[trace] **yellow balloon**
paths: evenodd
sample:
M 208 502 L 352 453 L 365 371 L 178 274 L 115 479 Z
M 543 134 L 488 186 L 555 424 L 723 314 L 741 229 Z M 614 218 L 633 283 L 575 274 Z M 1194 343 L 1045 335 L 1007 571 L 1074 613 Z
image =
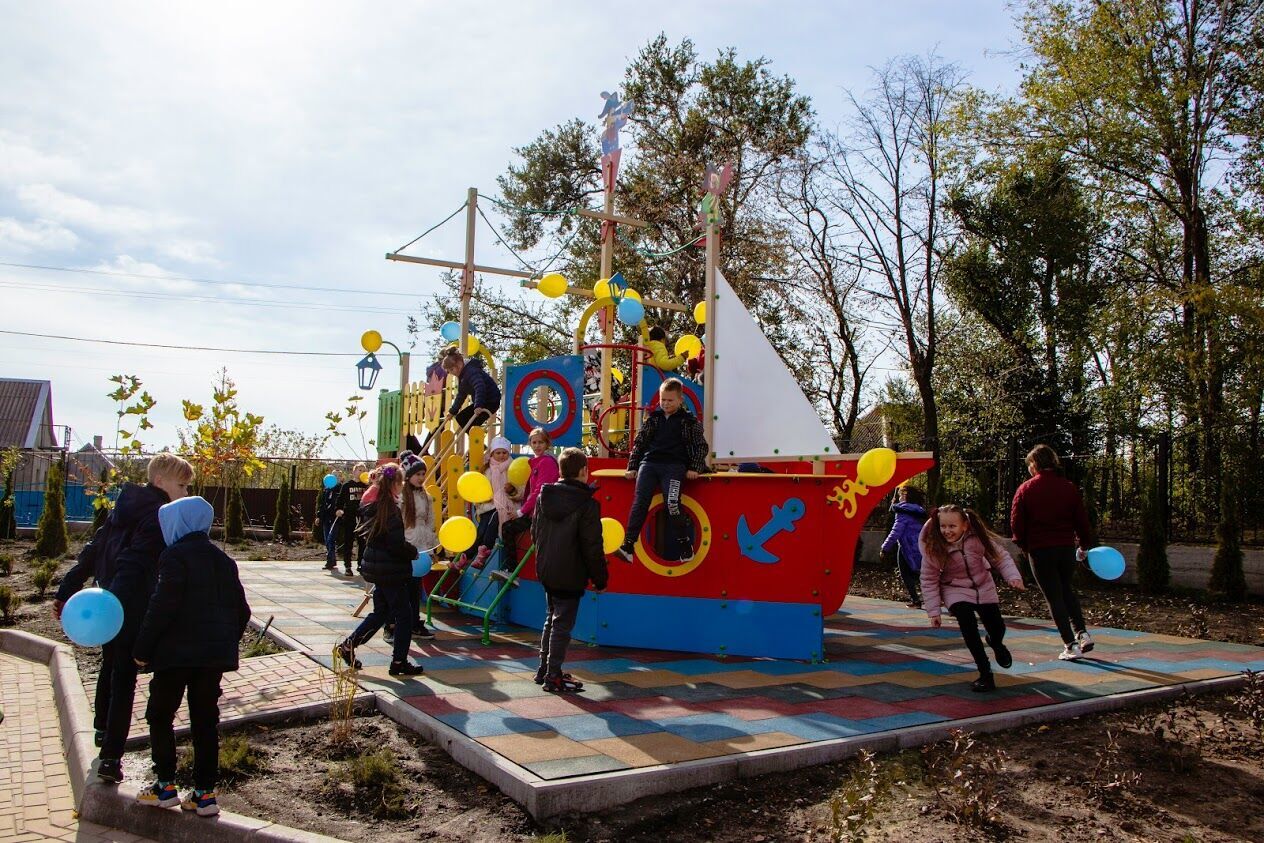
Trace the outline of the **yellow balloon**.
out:
M 621 384 L 625 381 L 625 376 L 623 372 L 617 367 L 611 367 L 611 374 L 615 381 Z
M 612 299 L 612 294 L 608 278 L 603 278 L 596 282 L 593 287 L 593 292 L 594 296 L 597 301 L 608 300 Z
M 888 448 L 875 448 L 864 453 L 857 464 L 857 478 L 867 486 L 874 487 L 886 484 L 895 473 L 897 458 L 896 452 Z
M 510 483 L 517 487 L 524 487 L 530 478 L 531 469 L 528 457 L 517 457 L 511 463 L 507 472 L 507 476 Z
M 548 273 L 537 283 L 537 290 L 546 297 L 553 298 L 559 297 L 566 292 L 568 285 L 567 279 L 561 273 Z
M 691 334 L 687 334 L 680 337 L 675 344 L 674 350 L 676 355 L 683 355 L 687 357 L 695 357 L 701 349 L 702 345 L 701 340 L 696 336 Z
M 484 474 L 474 471 L 467 471 L 458 478 L 457 487 L 458 492 L 463 500 L 476 504 L 485 503 L 493 497 L 493 491 L 490 481 Z
M 366 471 L 360 474 L 358 479 L 363 483 L 368 484 L 370 479 L 370 474 Z
M 479 353 L 481 346 L 480 340 L 474 335 L 467 336 L 466 349 L 463 356 L 471 357 Z
M 641 301 L 642 299 L 641 295 L 634 289 L 629 288 L 623 292 L 623 298 L 629 298 L 637 301 Z
M 705 324 L 707 308 L 705 300 L 696 304 L 693 310 L 693 317 L 698 324 Z
M 611 554 L 623 543 L 625 536 L 625 528 L 620 522 L 613 518 L 606 517 L 601 519 L 603 550 L 605 554 Z
M 443 548 L 451 553 L 459 553 L 469 549 L 476 541 L 477 531 L 475 525 L 467 516 L 455 516 L 447 519 L 440 527 L 438 537 Z
M 370 330 L 363 333 L 361 339 L 361 343 L 364 350 L 369 353 L 374 353 L 382 347 L 383 343 L 383 338 L 379 332 L 375 330 Z

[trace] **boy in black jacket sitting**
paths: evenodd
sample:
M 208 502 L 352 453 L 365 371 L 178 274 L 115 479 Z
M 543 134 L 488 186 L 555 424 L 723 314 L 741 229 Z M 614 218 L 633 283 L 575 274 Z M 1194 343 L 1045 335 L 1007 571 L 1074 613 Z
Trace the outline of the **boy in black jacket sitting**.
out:
M 542 487 L 535 510 L 532 528 L 537 557 L 537 576 L 547 595 L 547 612 L 541 636 L 540 653 L 541 663 L 534 680 L 550 692 L 575 692 L 583 686 L 563 671 L 562 667 L 581 599 L 589 580 L 598 592 L 607 586 L 607 567 L 603 550 L 599 503 L 592 497 L 594 489 L 588 485 L 587 457 L 576 447 L 562 451 L 559 464 L 562 481 Z
M 164 807 L 179 805 L 204 817 L 219 813 L 215 792 L 218 775 L 218 739 L 220 682 L 223 673 L 238 670 L 238 647 L 251 615 L 235 562 L 210 541 L 209 534 L 214 508 L 202 497 L 187 497 L 163 506 L 158 512 L 162 533 L 168 546 L 160 558 L 158 580 L 134 646 L 135 665 L 153 670 L 146 715 L 151 737 L 151 753 L 157 781 L 136 796 L 139 803 Z M 194 754 L 194 790 L 182 804 L 174 783 L 177 762 L 173 721 L 186 689 Z
M 684 480 L 694 480 L 707 470 L 708 447 L 701 422 L 683 405 L 683 385 L 677 378 L 668 378 L 659 388 L 659 407 L 650 414 L 636 435 L 627 466 L 626 477 L 636 481 L 624 542 L 614 553 L 624 561 L 630 563 L 655 492 L 661 491 L 668 518 L 664 546 L 671 562 L 671 554 L 676 554 L 680 562 L 687 562 L 693 559 L 693 548 L 688 533 L 689 517 L 682 512 L 680 500 Z

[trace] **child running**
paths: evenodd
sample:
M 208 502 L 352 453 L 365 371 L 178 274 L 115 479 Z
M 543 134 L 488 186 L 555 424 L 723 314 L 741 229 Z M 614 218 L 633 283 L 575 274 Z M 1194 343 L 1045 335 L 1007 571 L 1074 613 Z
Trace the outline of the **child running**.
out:
M 970 688 L 978 693 L 994 691 L 996 686 L 983 640 L 993 649 L 997 663 L 1004 669 L 1012 666 L 1012 655 L 1002 643 L 1006 629 L 999 606 L 999 598 L 992 574 L 995 568 L 1010 587 L 1022 591 L 1025 587 L 1017 567 L 982 518 L 974 511 L 951 503 L 932 510 L 919 538 L 922 559 L 921 576 L 922 595 L 931 627 L 941 627 L 941 607 L 953 615 L 980 674 Z M 987 638 L 980 640 L 978 624 L 981 619 Z
M 186 497 L 160 507 L 158 517 L 167 548 L 161 553 L 157 584 L 138 634 L 133 653 L 137 666 L 153 668 L 146 711 L 156 782 L 137 794 L 138 803 L 161 807 L 180 806 L 203 817 L 219 814 L 215 790 L 219 772 L 219 701 L 223 673 L 238 670 L 239 644 L 251 614 L 235 562 L 212 542 L 208 536 L 214 514 L 212 506 L 201 497 Z M 194 790 L 182 804 L 175 783 L 177 759 L 173 722 L 186 691 L 192 740 Z
M 893 505 L 894 523 L 881 548 L 881 554 L 885 558 L 894 554 L 900 575 L 910 599 L 908 608 L 922 608 L 922 602 L 918 587 L 922 558 L 918 542 L 921 529 L 926 519 L 923 492 L 906 484 L 898 487 L 897 496 L 898 502 Z
M 374 584 L 372 611 L 349 637 L 336 647 L 337 654 L 347 664 L 359 669 L 361 665 L 355 658 L 354 649 L 368 640 L 389 621 L 394 621 L 393 653 L 388 672 L 392 676 L 415 676 L 424 672 L 422 666 L 409 663 L 408 656 L 414 613 L 413 601 L 409 599 L 408 591 L 412 577 L 412 560 L 418 557 L 418 550 L 406 540 L 402 512 L 397 502 L 403 487 L 403 474 L 396 463 L 382 466 L 377 480 L 378 492 L 377 499 L 361 509 L 358 531 L 366 540 L 366 549 L 361 574 L 367 582 Z

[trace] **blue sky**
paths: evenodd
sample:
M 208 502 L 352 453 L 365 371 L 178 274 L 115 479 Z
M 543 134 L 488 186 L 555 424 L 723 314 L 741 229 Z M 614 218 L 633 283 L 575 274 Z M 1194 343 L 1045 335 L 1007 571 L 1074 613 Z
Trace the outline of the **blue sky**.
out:
M 656 33 L 692 38 L 703 57 L 731 44 L 744 59 L 763 55 L 811 97 L 821 124 L 833 127 L 843 116 L 843 89 L 866 87 L 870 68 L 900 54 L 934 51 L 968 69 L 972 83 L 992 90 L 1015 83 L 1013 19 L 1003 2 L 646 2 L 625 6 L 589 3 L 117 3 L 9 2 L 0 41 L 0 262 L 88 269 L 119 275 L 37 271 L 0 265 L 0 329 L 179 345 L 356 353 L 360 332 L 372 327 L 401 343 L 407 314 L 437 289 L 437 270 L 383 261 L 383 256 L 460 206 L 469 185 L 490 193 L 516 147 L 573 115 L 592 120 L 602 107 L 599 91 L 619 83 L 629 58 Z M 115 431 L 107 379 L 113 373 L 138 374 L 159 402 L 148 444 L 174 444 L 181 398 L 206 402 L 213 374 L 224 364 L 239 384 L 242 406 L 284 427 L 315 432 L 354 389 L 354 358 L 305 358 L 149 350 L 0 335 L 3 376 L 53 380 L 56 422 L 72 426 L 76 444 Z M 456 220 L 410 251 L 459 260 L 463 254 L 463 228 Z M 479 262 L 513 265 L 484 234 Z M 258 284 L 350 288 L 351 295 L 268 288 Z M 204 284 L 154 276 L 249 282 Z M 393 362 L 381 374 L 386 384 L 397 377 Z

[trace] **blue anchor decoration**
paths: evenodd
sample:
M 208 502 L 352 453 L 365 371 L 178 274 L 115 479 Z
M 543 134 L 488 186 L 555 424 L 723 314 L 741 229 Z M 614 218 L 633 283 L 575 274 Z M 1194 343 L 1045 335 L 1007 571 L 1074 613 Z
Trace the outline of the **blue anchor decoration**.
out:
M 755 534 L 751 533 L 745 515 L 740 516 L 737 527 L 740 554 L 758 563 L 771 564 L 779 562 L 781 558 L 766 550 L 764 546 L 770 539 L 782 532 L 794 532 L 795 522 L 802 518 L 805 513 L 805 506 L 802 500 L 795 498 L 789 498 L 780 506 L 773 505 L 771 517 Z

